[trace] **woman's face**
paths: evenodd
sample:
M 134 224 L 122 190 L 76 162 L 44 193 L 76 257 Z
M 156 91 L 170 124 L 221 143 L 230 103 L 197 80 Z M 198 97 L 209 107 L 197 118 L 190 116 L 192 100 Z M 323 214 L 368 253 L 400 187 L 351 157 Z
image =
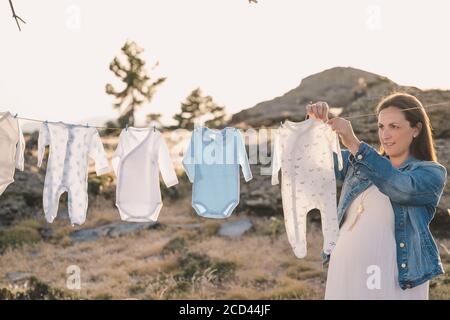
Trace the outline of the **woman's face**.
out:
M 409 148 L 414 136 L 419 135 L 419 129 L 416 127 L 411 127 L 409 122 L 406 119 L 404 113 L 398 108 L 392 106 L 382 110 L 378 116 L 378 133 L 380 142 L 386 154 L 390 157 L 401 157 L 409 154 Z

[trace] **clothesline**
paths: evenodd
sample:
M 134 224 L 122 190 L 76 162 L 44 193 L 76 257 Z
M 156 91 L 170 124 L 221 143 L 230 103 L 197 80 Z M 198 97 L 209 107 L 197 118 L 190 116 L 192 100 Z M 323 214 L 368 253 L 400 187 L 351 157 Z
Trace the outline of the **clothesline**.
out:
M 439 106 L 444 106 L 442 105 L 450 106 L 450 101 L 446 101 L 446 102 L 431 104 L 424 106 L 425 109 L 432 107 Z M 379 115 L 376 113 L 372 113 L 370 114 L 358 115 L 346 117 L 343 117 L 348 120 L 351 119 L 362 117 L 374 116 Z M 405 111 L 409 110 L 420 109 L 420 107 L 413 107 L 411 108 L 402 109 L 399 111 Z
M 72 125 L 79 126 L 84 126 L 88 128 L 93 128 L 105 130 L 119 130 L 126 129 L 128 126 L 124 128 L 122 127 L 116 127 L 96 126 L 92 126 L 88 124 L 84 125 L 78 124 L 74 124 Z M 17 113 L 16 112 L 15 118 L 28 121 L 43 123 L 58 123 L 58 121 L 52 122 L 50 121 L 31 118 L 23 117 L 19 117 Z M 376 113 L 371 113 L 367 114 L 364 114 L 352 116 L 344 117 L 342 118 L 349 120 L 359 118 L 374 116 L 379 115 Z M 430 104 L 423 107 L 426 109 L 438 106 L 450 106 L 450 101 L 446 101 L 445 102 Z M 420 107 L 413 107 L 411 108 L 402 109 L 399 111 L 405 111 L 409 110 L 420 109 Z M 275 127 L 263 127 L 266 129 L 278 129 Z

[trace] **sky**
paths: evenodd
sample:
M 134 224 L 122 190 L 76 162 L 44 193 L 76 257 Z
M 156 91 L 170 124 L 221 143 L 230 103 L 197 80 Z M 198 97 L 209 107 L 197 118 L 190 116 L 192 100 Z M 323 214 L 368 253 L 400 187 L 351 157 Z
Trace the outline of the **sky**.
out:
M 91 120 L 92 124 L 101 125 L 104 119 L 118 117 L 117 111 L 112 108 L 113 98 L 105 93 L 105 83 L 119 84 L 109 69 L 109 64 L 127 40 L 134 41 L 146 50 L 143 55 L 149 68 L 158 61 L 160 65 L 150 74 L 155 78 L 163 76 L 168 79 L 157 91 L 152 102 L 143 107 L 138 117 L 150 113 L 161 113 L 163 124 L 173 124 L 172 116 L 180 110 L 180 104 L 195 88 L 200 87 L 205 94 L 210 95 L 231 114 L 279 96 L 298 86 L 303 78 L 336 66 L 349 66 L 386 76 L 399 84 L 416 86 L 423 89 L 430 88 L 450 89 L 450 46 L 448 33 L 450 29 L 450 2 L 443 0 L 415 1 L 320 0 L 314 1 L 286 0 L 258 0 L 257 5 L 246 0 L 94 0 L 14 0 L 16 13 L 27 22 L 19 33 L 10 11 L 8 1 L 0 1 L 0 111 L 9 111 L 20 116 L 46 120 L 76 123 Z

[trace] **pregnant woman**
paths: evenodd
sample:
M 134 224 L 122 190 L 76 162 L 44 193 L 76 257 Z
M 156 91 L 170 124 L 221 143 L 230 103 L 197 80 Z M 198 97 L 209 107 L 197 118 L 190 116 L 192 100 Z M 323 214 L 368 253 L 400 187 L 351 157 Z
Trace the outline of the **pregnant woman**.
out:
M 445 185 L 447 173 L 445 168 L 437 162 L 429 119 L 421 103 L 416 97 L 402 93 L 397 93 L 384 98 L 377 107 L 378 123 L 379 151 L 355 136 L 350 122 L 342 118 L 328 119 L 329 106 L 323 102 L 307 105 L 307 112 L 310 117 L 327 122 L 340 137 L 341 142 L 347 149 L 342 150 L 344 166 L 341 172 L 335 163 L 336 178 L 343 182 L 338 208 L 338 216 L 340 232 L 336 245 L 330 256 L 323 254 L 323 262 L 328 265 L 328 270 L 325 299 L 428 299 L 429 279 L 444 273 L 437 246 L 429 229 L 429 225 L 434 215 Z

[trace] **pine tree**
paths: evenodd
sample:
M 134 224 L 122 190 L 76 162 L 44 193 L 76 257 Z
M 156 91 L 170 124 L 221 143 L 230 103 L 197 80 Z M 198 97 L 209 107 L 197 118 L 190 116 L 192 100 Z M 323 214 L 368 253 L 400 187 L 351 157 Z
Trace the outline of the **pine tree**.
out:
M 160 119 L 162 115 L 159 113 L 151 113 L 147 115 L 147 119 L 148 123 L 152 126 L 154 126 L 158 128 L 162 128 L 163 126 Z
M 149 76 L 145 67 L 145 62 L 141 56 L 144 50 L 138 46 L 135 42 L 126 42 L 121 50 L 126 59 L 125 65 L 119 57 L 115 57 L 111 63 L 109 68 L 125 85 L 124 90 L 116 90 L 112 84 L 106 84 L 106 93 L 114 96 L 116 100 L 113 107 L 118 110 L 120 115 L 118 122 L 120 127 L 127 125 L 134 126 L 134 112 L 145 103 L 151 101 L 158 87 L 166 80 L 165 76 L 154 81 Z M 156 63 L 151 70 L 153 70 L 159 65 Z
M 200 88 L 196 88 L 191 93 L 181 105 L 181 112 L 177 114 L 172 118 L 178 122 L 178 126 L 176 127 L 191 130 L 195 127 L 195 122 L 204 116 L 209 116 L 209 120 L 205 121 L 205 125 L 211 128 L 217 128 L 223 126 L 225 123 L 225 107 L 219 106 L 214 102 L 212 96 L 203 96 Z

